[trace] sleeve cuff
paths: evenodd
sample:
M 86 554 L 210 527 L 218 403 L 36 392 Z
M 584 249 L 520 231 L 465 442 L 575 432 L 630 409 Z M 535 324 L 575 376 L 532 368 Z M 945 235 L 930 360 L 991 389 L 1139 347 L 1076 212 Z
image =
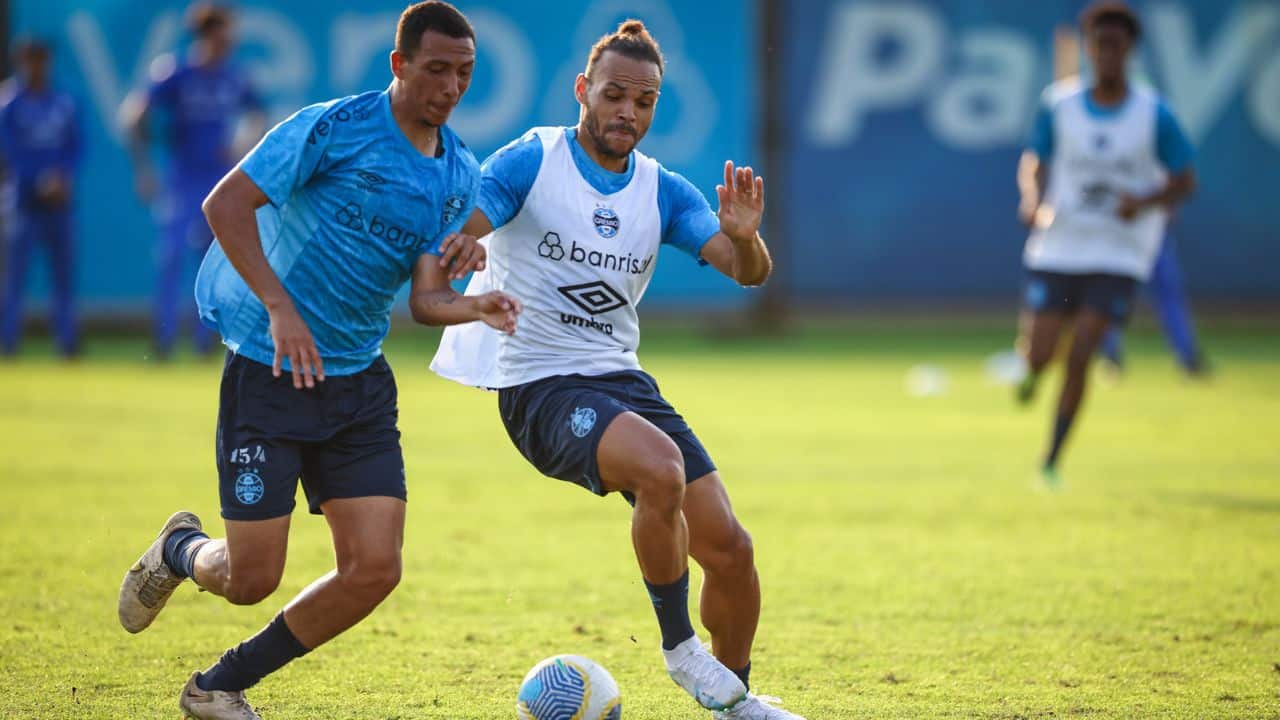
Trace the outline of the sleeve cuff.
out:
M 270 203 L 277 208 L 281 207 L 288 198 L 279 196 L 279 192 L 268 188 L 262 177 L 262 172 L 257 169 L 255 163 L 251 162 L 252 156 L 242 161 L 238 166 L 249 178 L 267 197 Z

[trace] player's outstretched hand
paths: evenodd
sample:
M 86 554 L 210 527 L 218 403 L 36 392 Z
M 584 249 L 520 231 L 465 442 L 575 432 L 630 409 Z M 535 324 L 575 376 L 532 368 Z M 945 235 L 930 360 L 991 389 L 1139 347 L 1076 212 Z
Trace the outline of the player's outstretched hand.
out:
M 291 303 L 269 312 L 269 329 L 275 349 L 273 365 L 273 376 L 280 377 L 282 373 L 282 364 L 285 357 L 290 360 L 294 387 L 298 389 L 314 387 L 316 380 L 324 381 L 325 377 L 322 359 L 316 348 L 310 329 Z
M 1131 195 L 1123 194 L 1119 196 L 1117 203 L 1117 213 L 1120 218 L 1126 221 L 1130 221 L 1134 219 L 1144 207 L 1141 199 Z
M 516 330 L 517 317 L 522 310 L 522 303 L 512 295 L 498 291 L 493 291 L 475 297 L 476 305 L 482 320 L 491 327 L 507 334 L 513 334 Z
M 476 237 L 463 233 L 453 233 L 446 237 L 441 246 L 440 267 L 449 269 L 449 281 L 461 279 L 473 271 L 481 271 L 485 269 L 487 257 L 487 252 L 485 248 Z
M 758 232 L 764 208 L 764 179 L 754 175 L 752 167 L 736 168 L 731 160 L 725 163 L 724 184 L 716 187 L 720 207 L 718 214 L 721 231 L 732 240 L 744 240 L 753 239 Z

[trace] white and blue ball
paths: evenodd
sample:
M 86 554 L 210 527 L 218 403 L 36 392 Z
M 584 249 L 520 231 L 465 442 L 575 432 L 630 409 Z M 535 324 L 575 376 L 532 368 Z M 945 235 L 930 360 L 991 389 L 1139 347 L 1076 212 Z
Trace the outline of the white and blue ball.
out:
M 622 714 L 621 698 L 616 682 L 604 668 L 587 658 L 575 655 L 558 655 L 541 661 L 531 669 L 522 682 L 517 701 L 517 717 L 521 720 L 621 720 Z

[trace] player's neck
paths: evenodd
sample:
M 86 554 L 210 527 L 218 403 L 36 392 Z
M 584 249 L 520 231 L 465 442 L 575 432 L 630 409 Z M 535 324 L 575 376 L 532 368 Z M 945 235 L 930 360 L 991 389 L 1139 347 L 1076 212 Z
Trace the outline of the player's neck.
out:
M 1128 83 L 1125 77 L 1108 79 L 1098 79 L 1091 91 L 1092 99 L 1098 106 L 1112 106 L 1117 105 L 1124 101 L 1128 94 Z
M 404 94 L 397 81 L 392 84 L 389 95 L 392 118 L 401 132 L 414 148 L 427 157 L 436 157 L 440 146 L 440 138 L 439 127 L 423 123 L 408 106 Z
M 605 155 L 599 152 L 594 143 L 584 141 L 584 137 L 589 137 L 584 126 L 581 122 L 576 130 L 575 140 L 591 160 L 606 171 L 614 173 L 622 173 L 627 171 L 630 156 L 618 157 Z
M 209 68 L 214 67 L 221 63 L 223 57 L 219 55 L 215 54 L 213 50 L 201 44 L 198 43 L 192 46 L 190 54 L 191 62 L 194 66 L 202 68 Z

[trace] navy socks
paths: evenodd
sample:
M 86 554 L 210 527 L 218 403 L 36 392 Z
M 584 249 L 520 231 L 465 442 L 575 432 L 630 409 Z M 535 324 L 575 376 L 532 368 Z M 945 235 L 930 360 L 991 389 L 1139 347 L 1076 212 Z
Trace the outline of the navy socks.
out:
M 750 690 L 749 678 L 751 670 L 751 664 L 749 661 L 744 668 L 735 670 L 731 669 L 739 678 L 747 689 Z
M 687 569 L 684 574 L 675 582 L 665 585 L 655 585 L 645 579 L 645 585 L 649 593 L 661 629 L 663 649 L 669 651 L 695 634 L 691 624 L 688 608 L 688 596 L 689 574 Z
M 170 570 L 180 577 L 189 578 L 194 578 L 194 562 L 199 549 L 209 537 L 198 529 L 183 529 L 174 532 L 166 539 L 163 550 L 163 560 Z
M 214 666 L 197 676 L 196 683 L 201 690 L 241 691 L 254 685 L 267 675 L 279 669 L 292 660 L 310 652 L 296 637 L 285 622 L 282 612 L 258 634 L 227 651 Z
M 1052 468 L 1056 467 L 1057 459 L 1066 438 L 1069 432 L 1074 419 L 1074 414 L 1070 415 L 1061 415 L 1057 417 L 1055 423 L 1051 448 L 1045 460 L 1045 467 Z

